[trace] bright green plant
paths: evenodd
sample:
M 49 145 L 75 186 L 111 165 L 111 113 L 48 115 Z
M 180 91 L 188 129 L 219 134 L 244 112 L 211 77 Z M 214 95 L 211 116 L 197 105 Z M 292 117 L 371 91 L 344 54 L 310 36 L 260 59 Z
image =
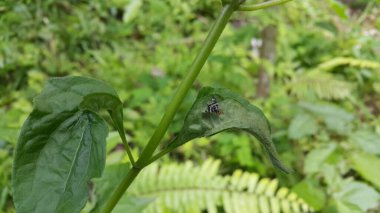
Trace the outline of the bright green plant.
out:
M 34 108 L 32 112 L 22 128 L 16 149 L 13 172 L 13 180 L 14 202 L 18 212 L 79 212 L 84 206 L 88 198 L 88 181 L 95 177 L 100 177 L 105 165 L 105 143 L 108 132 L 106 123 L 96 112 L 103 109 L 108 111 L 115 127 L 119 133 L 130 160 L 132 167 L 100 211 L 110 213 L 122 196 L 143 168 L 170 151 L 192 139 L 213 135 L 228 129 L 240 129 L 248 132 L 255 136 L 263 145 L 269 155 L 273 165 L 285 172 L 290 172 L 287 168 L 283 166 L 278 157 L 270 136 L 270 126 L 263 113 L 238 95 L 226 89 L 220 89 L 206 88 L 201 91 L 186 118 L 184 125 L 177 138 L 156 155 L 154 154 L 168 128 L 185 97 L 206 61 L 232 14 L 236 11 L 254 11 L 285 3 L 291 0 L 276 0 L 254 5 L 246 5 L 240 0 L 222 0 L 223 8 L 196 58 L 191 66 L 187 75 L 174 96 L 153 135 L 136 161 L 127 143 L 123 125 L 123 107 L 122 102 L 114 89 L 100 81 L 82 77 L 73 77 L 55 78 L 50 80 L 39 96 L 35 99 Z M 214 97 L 219 103 L 220 111 L 207 111 L 207 106 Z M 132 17 L 126 17 L 127 21 Z

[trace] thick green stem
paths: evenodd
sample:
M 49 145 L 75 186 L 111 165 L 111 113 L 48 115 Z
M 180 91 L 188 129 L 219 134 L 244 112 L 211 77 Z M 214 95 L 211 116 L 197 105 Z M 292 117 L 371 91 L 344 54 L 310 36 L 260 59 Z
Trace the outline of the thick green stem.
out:
M 167 130 L 184 98 L 188 92 L 215 45 L 231 16 L 236 8 L 236 5 L 228 4 L 223 7 L 223 9 L 216 22 L 211 29 L 206 39 L 203 44 L 201 49 L 190 68 L 189 72 L 180 86 L 168 107 L 158 126 L 147 145 L 141 154 L 135 166 L 130 170 L 108 202 L 102 212 L 106 213 L 110 213 L 125 192 L 141 170 L 142 168 L 151 163 L 151 157 L 158 146 L 162 138 Z
M 243 4 L 239 6 L 238 10 L 241 11 L 253 11 L 267 8 L 275 6 L 286 3 L 293 0 L 271 0 L 273 1 L 269 1 L 257 4 L 251 5 L 245 5 Z

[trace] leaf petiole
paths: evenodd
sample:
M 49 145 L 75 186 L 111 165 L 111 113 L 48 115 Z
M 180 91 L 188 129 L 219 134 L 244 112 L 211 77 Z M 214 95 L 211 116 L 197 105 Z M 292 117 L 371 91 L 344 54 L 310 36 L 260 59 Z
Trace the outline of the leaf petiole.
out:
M 121 109 L 109 110 L 108 111 L 113 122 L 117 129 L 120 136 L 122 140 L 122 142 L 127 153 L 132 166 L 135 166 L 135 161 L 130 148 L 127 142 L 123 125 L 122 109 L 120 108 Z

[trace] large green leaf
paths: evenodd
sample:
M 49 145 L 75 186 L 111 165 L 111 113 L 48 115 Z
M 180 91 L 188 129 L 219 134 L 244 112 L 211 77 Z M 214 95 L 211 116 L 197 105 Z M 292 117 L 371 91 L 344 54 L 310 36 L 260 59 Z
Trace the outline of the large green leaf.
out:
M 17 144 L 14 162 L 13 179 L 14 202 L 18 212 L 79 212 L 85 205 L 88 195 L 88 183 L 91 178 L 100 176 L 105 166 L 106 149 L 105 145 L 108 132 L 107 124 L 98 115 L 91 111 L 100 107 L 118 110 L 113 110 L 114 114 L 119 115 L 118 119 L 122 118 L 121 110 L 121 102 L 116 93 L 112 88 L 100 81 L 93 79 L 81 77 L 65 77 L 51 79 L 42 92 L 35 100 L 34 109 L 23 126 Z
M 110 114 L 119 132 L 123 129 L 122 118 L 123 117 L 122 104 L 115 90 L 107 84 L 95 79 L 75 76 L 75 77 L 52 78 L 48 83 L 40 95 L 36 99 L 35 97 L 34 106 L 35 110 L 51 113 L 56 112 L 86 110 L 97 111 L 101 109 L 106 109 L 110 111 Z
M 105 99 L 99 95 L 104 95 L 108 99 L 119 99 L 117 93 L 113 88 L 106 84 L 101 81 L 95 79 L 83 77 L 73 76 L 75 77 L 68 77 L 54 78 L 50 79 L 45 87 L 39 96 L 35 98 L 34 103 L 34 109 L 43 112 L 54 113 L 52 112 L 74 111 L 78 110 L 81 104 L 86 96 L 94 96 L 94 94 L 100 98 L 96 101 L 107 102 L 101 99 Z M 89 108 L 90 104 L 83 104 Z M 92 102 L 93 105 L 100 104 Z M 118 104 L 121 104 L 120 100 Z M 117 100 L 113 102 L 118 102 Z
M 85 205 L 87 198 L 87 183 L 90 178 L 100 176 L 104 167 L 105 159 L 105 140 L 108 132 L 107 127 L 103 120 L 95 114 L 87 111 L 85 112 L 80 111 L 75 113 L 43 114 L 35 110 L 30 116 L 24 125 L 19 139 L 15 157 L 13 178 L 14 200 L 18 212 L 78 212 Z
M 238 95 L 226 89 L 219 89 L 208 87 L 201 90 L 196 100 L 187 115 L 185 119 L 183 127 L 177 137 L 172 143 L 168 145 L 171 149 L 177 147 L 195 138 L 210 136 L 226 130 L 235 129 L 247 131 L 258 139 L 267 151 L 274 166 L 275 166 L 284 172 L 288 173 L 289 169 L 284 166 L 279 159 L 274 145 L 271 138 L 271 131 L 269 123 L 262 111 Z M 208 105 L 213 97 L 215 97 L 220 107 L 221 113 L 210 113 L 206 112 Z

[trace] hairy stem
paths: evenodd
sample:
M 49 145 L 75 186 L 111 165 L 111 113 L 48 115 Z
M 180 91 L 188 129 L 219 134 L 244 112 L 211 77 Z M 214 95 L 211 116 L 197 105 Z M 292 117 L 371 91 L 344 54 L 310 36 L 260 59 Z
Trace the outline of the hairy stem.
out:
M 135 166 L 128 173 L 116 190 L 112 195 L 111 199 L 108 202 L 102 212 L 107 213 L 111 212 L 112 210 L 125 192 L 141 170 L 142 168 L 151 163 L 151 157 L 158 146 L 162 138 L 167 130 L 184 98 L 188 92 L 203 66 L 228 22 L 236 7 L 236 5 L 226 4 L 223 8 L 216 22 L 211 29 L 206 39 L 203 44 L 201 49 L 191 66 L 189 72 L 180 86 L 171 102 L 167 108 L 167 110 L 147 145 L 143 151 Z
M 241 11 L 253 11 L 267 8 L 275 6 L 286 3 L 293 0 L 273 0 L 269 1 L 257 4 L 251 5 L 245 5 L 243 4 L 239 6 L 238 10 Z

